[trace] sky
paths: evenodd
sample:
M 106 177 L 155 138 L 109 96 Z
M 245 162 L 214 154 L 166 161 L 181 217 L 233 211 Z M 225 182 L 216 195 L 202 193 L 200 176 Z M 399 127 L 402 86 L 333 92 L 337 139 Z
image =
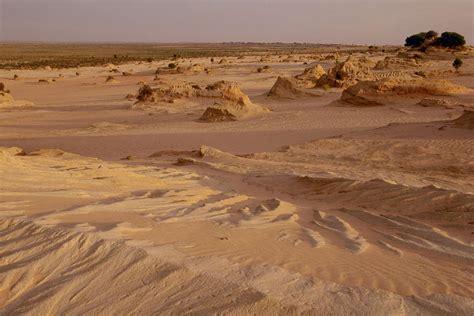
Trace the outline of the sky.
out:
M 408 35 L 433 29 L 439 32 L 452 31 L 462 33 L 470 45 L 474 44 L 474 0 L 0 0 L 0 41 L 39 42 L 190 42 L 287 42 L 363 44 L 402 44 Z

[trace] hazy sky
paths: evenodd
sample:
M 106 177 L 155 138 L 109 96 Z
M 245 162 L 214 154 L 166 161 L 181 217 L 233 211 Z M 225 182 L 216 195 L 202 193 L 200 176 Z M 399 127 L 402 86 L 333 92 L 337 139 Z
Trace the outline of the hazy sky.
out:
M 454 31 L 464 34 L 468 43 L 473 44 L 474 0 L 0 0 L 0 41 L 51 41 L 62 42 L 77 41 L 86 42 L 95 41 L 118 42 L 225 42 L 234 41 L 279 42 L 345 43 L 376 44 L 402 44 L 407 35 L 432 29 L 439 31 Z

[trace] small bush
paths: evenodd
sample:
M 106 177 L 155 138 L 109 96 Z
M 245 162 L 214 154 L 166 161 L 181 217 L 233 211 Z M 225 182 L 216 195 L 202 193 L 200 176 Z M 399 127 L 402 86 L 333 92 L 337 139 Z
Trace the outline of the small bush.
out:
M 153 96 L 153 92 L 152 88 L 148 85 L 144 85 L 139 89 L 138 93 L 137 98 L 138 101 L 143 102 L 148 100 Z
M 463 62 L 460 58 L 457 58 L 453 61 L 452 66 L 456 69 L 454 70 L 459 71 L 459 68 L 462 66 Z
M 153 58 L 149 57 L 148 59 L 147 57 L 147 62 L 152 63 L 154 61 Z
M 177 65 L 174 63 L 169 63 L 168 66 L 168 68 L 173 69 L 177 68 Z
M 0 81 L 0 92 L 6 92 L 4 83 L 1 83 Z

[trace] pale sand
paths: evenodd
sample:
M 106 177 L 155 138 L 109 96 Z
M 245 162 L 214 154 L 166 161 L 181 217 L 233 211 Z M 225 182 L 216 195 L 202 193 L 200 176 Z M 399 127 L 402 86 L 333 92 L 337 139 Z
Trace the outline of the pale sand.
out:
M 163 80 L 184 80 L 205 85 L 221 80 L 237 81 L 252 101 L 273 111 L 233 122 L 203 123 L 198 120 L 208 103 L 170 104 L 170 113 L 133 110 L 125 95 L 137 93 L 139 81 L 152 82 L 156 68 L 167 63 L 119 66 L 122 71 L 133 69 L 132 76 L 113 75 L 119 82 L 105 84 L 106 68 L 84 68 L 77 77 L 74 70 L 19 71 L 21 80 L 3 80 L 15 98 L 34 102 L 34 108 L 0 111 L 0 245 L 0 314 L 183 314 L 350 314 L 379 315 L 446 314 L 469 315 L 474 313 L 474 164 L 474 131 L 454 120 L 474 104 L 473 92 L 441 97 L 457 105 L 449 108 L 417 105 L 426 95 L 400 97 L 385 105 L 371 108 L 340 106 L 341 89 L 317 90 L 317 95 L 300 99 L 274 98 L 265 96 L 280 75 L 300 75 L 307 66 L 297 63 L 259 62 L 259 56 L 240 60 L 228 57 L 228 63 L 211 65 L 207 59 L 194 59 L 191 63 L 213 68 L 211 73 L 162 74 Z M 474 59 L 465 59 L 463 69 L 468 75 L 442 77 L 472 89 L 474 84 Z M 431 61 L 426 69 L 449 70 L 449 61 Z M 37 83 L 39 78 L 57 77 L 56 72 L 65 76 L 47 85 Z M 257 74 L 256 67 L 271 64 L 270 70 Z M 327 71 L 332 62 L 318 61 Z M 9 78 L 11 74 L 0 70 L 0 78 Z

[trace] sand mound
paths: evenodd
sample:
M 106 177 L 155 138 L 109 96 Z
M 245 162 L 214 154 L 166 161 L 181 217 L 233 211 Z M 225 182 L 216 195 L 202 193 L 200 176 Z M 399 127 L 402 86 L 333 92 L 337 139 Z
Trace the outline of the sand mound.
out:
M 200 64 L 196 64 L 192 65 L 189 69 L 190 71 L 195 72 L 204 72 L 205 68 L 205 67 Z
M 97 132 L 106 131 L 113 130 L 111 131 L 121 130 L 125 130 L 129 128 L 130 128 L 130 126 L 125 124 L 106 122 L 98 122 L 100 123 L 95 123 L 93 124 L 89 127 L 86 129 Z
M 177 73 L 182 74 L 195 74 L 199 73 L 204 72 L 206 68 L 200 64 L 194 64 L 194 65 L 187 67 L 181 67 L 181 66 L 176 68 Z
M 350 55 L 345 62 L 336 62 L 336 66 L 329 70 L 329 72 L 321 77 L 317 82 L 317 86 L 321 87 L 325 86 L 336 87 L 340 87 L 344 88 L 352 85 L 362 80 L 373 80 L 374 76 L 371 70 L 372 66 L 366 58 L 358 59 Z
M 6 92 L 4 92 L 0 91 L 0 109 L 10 109 L 29 108 L 35 105 L 31 102 L 18 100 L 20 101 L 15 100 L 12 95 Z
M 108 76 L 105 81 L 107 83 L 117 83 L 120 81 L 116 80 L 113 76 Z
M 38 82 L 41 83 L 49 84 L 52 83 L 56 81 L 55 79 L 39 79 Z
M 205 111 L 200 118 L 201 121 L 210 122 L 220 122 L 231 121 L 235 121 L 237 120 L 236 116 L 232 114 L 229 110 L 225 108 L 221 108 L 218 106 L 214 107 L 208 107 Z
M 222 103 L 217 103 L 212 106 L 207 108 L 199 120 L 208 122 L 231 121 L 256 115 L 261 113 L 268 112 L 268 109 L 260 105 L 252 103 L 247 95 L 242 92 L 240 88 L 236 83 L 231 83 L 222 81 L 207 87 L 207 91 L 209 91 L 211 96 L 215 97 L 217 95 L 222 99 Z
M 408 80 L 384 79 L 376 81 L 362 81 L 344 90 L 340 99 L 344 103 L 360 106 L 371 106 L 384 105 L 386 98 L 401 97 L 409 97 L 425 95 L 438 95 L 443 96 L 465 92 L 466 88 L 452 83 L 445 80 L 434 80 L 416 79 Z
M 474 111 L 470 110 L 465 110 L 463 114 L 458 118 L 453 121 L 454 125 L 455 126 L 460 128 L 473 129 L 474 129 Z
M 423 107 L 443 107 L 447 109 L 451 109 L 457 106 L 460 106 L 460 104 L 454 101 L 444 99 L 424 98 L 417 104 Z
M 197 92 L 201 89 L 200 87 L 186 82 L 174 82 L 168 86 L 160 87 L 153 89 L 147 85 L 143 85 L 139 90 L 137 96 L 138 102 L 132 105 L 132 109 L 141 109 L 146 107 L 151 104 L 163 105 L 175 103 L 180 100 L 197 96 Z
M 326 74 L 326 72 L 322 66 L 318 64 L 312 67 L 306 68 L 302 74 L 296 76 L 295 78 L 300 81 L 300 84 L 307 88 L 313 88 L 321 77 Z
M 280 76 L 275 83 L 267 95 L 267 96 L 272 97 L 291 99 L 295 99 L 307 97 L 318 96 L 318 94 L 305 91 L 299 88 L 296 80 L 290 77 L 284 77 Z
M 403 68 L 414 68 L 421 67 L 421 65 L 418 61 L 417 59 L 413 58 L 395 58 L 387 56 L 382 60 L 378 62 L 377 63 L 374 68 L 374 69 L 379 70 L 397 70 Z
M 132 107 L 132 109 L 146 109 L 163 107 L 164 106 L 169 108 L 169 104 L 197 105 L 217 99 L 220 100 L 212 106 L 207 108 L 199 120 L 208 122 L 229 121 L 258 114 L 268 111 L 265 107 L 258 105 L 252 103 L 247 95 L 242 92 L 236 83 L 224 81 L 219 81 L 206 87 L 186 82 L 182 82 L 172 83 L 170 86 L 153 89 L 146 85 L 141 87 L 137 95 L 138 100 Z

